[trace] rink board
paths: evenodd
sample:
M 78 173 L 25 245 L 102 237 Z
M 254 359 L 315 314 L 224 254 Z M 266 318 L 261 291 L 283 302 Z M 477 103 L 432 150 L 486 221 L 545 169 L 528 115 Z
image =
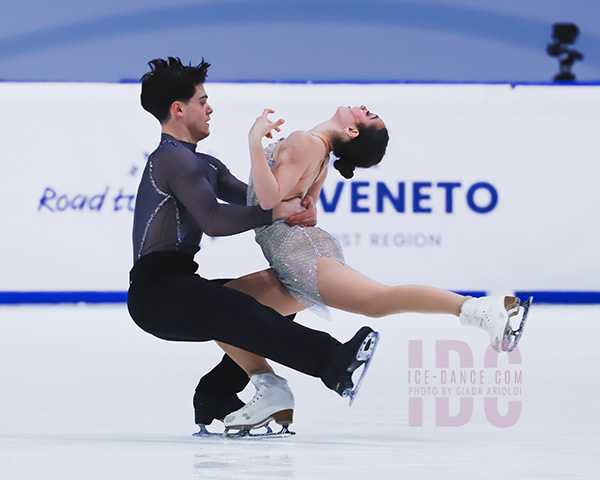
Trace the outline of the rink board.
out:
M 600 118 L 600 86 L 415 84 L 369 85 L 228 84 L 208 83 L 206 87 L 212 108 L 211 136 L 200 143 L 199 150 L 220 157 L 237 177 L 246 180 L 249 171 L 246 132 L 265 106 L 273 108 L 285 120 L 282 137 L 297 129 L 307 129 L 330 116 L 338 105 L 365 105 L 384 119 L 392 136 L 386 157 L 379 167 L 356 172 L 354 178 L 346 181 L 332 168 L 319 201 L 319 225 L 334 234 L 342 243 L 349 265 L 385 283 L 420 283 L 461 291 L 539 291 L 592 303 L 599 300 L 600 204 L 597 125 Z M 0 83 L 0 103 L 5 113 L 0 121 L 6 139 L 0 161 L 5 200 L 0 207 L 4 233 L 0 241 L 2 253 L 1 302 L 72 301 L 123 301 L 133 256 L 131 242 L 132 213 L 137 185 L 148 154 L 156 147 L 160 131 L 157 122 L 139 106 L 139 84 Z M 206 277 L 237 276 L 267 267 L 251 231 L 229 238 L 205 238 L 197 258 Z

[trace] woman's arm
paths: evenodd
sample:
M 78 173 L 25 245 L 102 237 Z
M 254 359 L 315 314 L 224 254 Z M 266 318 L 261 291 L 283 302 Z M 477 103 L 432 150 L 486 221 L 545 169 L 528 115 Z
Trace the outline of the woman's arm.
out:
M 304 132 L 295 132 L 277 147 L 277 155 L 275 167 L 272 172 L 262 146 L 262 136 L 272 137 L 272 130 L 279 131 L 279 126 L 285 122 L 281 119 L 272 123 L 267 117 L 273 110 L 265 109 L 260 117 L 256 120 L 249 133 L 249 145 L 251 160 L 251 165 L 254 187 L 260 206 L 264 209 L 271 209 L 287 197 L 314 161 L 315 157 L 308 133 Z
M 308 190 L 306 195 L 312 198 L 315 206 L 318 201 L 320 197 L 320 193 L 322 189 L 324 183 L 327 177 L 328 171 L 327 164 L 325 166 L 319 175 L 311 186 Z

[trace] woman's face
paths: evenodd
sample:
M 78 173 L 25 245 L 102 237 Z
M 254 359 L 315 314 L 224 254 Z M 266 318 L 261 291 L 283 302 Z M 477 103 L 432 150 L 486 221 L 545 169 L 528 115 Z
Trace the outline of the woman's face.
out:
M 345 123 L 351 123 L 356 126 L 357 125 L 378 126 L 381 128 L 385 127 L 384 121 L 375 114 L 371 112 L 363 105 L 359 107 L 339 107 L 336 113 Z

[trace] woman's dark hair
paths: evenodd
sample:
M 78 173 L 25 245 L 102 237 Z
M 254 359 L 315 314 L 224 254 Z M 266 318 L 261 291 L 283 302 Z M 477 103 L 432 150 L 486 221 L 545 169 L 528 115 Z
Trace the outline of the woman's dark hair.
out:
M 385 127 L 358 125 L 359 135 L 348 142 L 338 139 L 333 142 L 333 153 L 339 159 L 334 162 L 334 167 L 347 179 L 352 178 L 356 167 L 367 168 L 380 163 L 385 153 L 389 139 L 389 134 Z
M 180 101 L 187 103 L 195 93 L 197 85 L 205 83 L 207 70 L 210 65 L 203 60 L 198 66 L 184 66 L 178 57 L 168 57 L 168 60 L 154 59 L 147 64 L 152 69 L 141 78 L 141 104 L 144 109 L 153 115 L 162 123 L 167 121 L 170 117 L 170 109 L 173 102 Z

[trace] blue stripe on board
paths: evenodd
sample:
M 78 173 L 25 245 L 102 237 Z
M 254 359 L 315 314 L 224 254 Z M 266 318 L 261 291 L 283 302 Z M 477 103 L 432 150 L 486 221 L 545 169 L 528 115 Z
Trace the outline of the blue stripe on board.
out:
M 90 304 L 125 303 L 127 298 L 127 292 L 110 291 L 112 292 L 88 291 L 50 292 L 0 292 L 0 304 L 7 305 L 64 304 L 86 303 Z M 523 300 L 533 295 L 535 304 L 559 304 L 585 305 L 600 304 L 600 291 L 519 291 L 515 294 Z M 460 291 L 456 293 L 478 297 L 487 294 L 483 291 Z
M 455 293 L 466 296 L 478 297 L 485 296 L 487 292 L 483 291 L 454 291 L 454 293 Z
M 66 292 L 60 291 L 54 292 L 51 291 L 47 292 L 0 292 L 0 304 L 16 305 L 23 304 L 41 304 L 82 303 L 98 304 L 105 303 L 125 303 L 127 298 L 127 293 L 114 291 L 110 292 L 86 291 L 70 291 Z
M 533 295 L 535 304 L 583 304 L 585 305 L 600 304 L 600 292 L 588 291 L 519 291 L 515 294 L 523 300 L 524 300 Z

